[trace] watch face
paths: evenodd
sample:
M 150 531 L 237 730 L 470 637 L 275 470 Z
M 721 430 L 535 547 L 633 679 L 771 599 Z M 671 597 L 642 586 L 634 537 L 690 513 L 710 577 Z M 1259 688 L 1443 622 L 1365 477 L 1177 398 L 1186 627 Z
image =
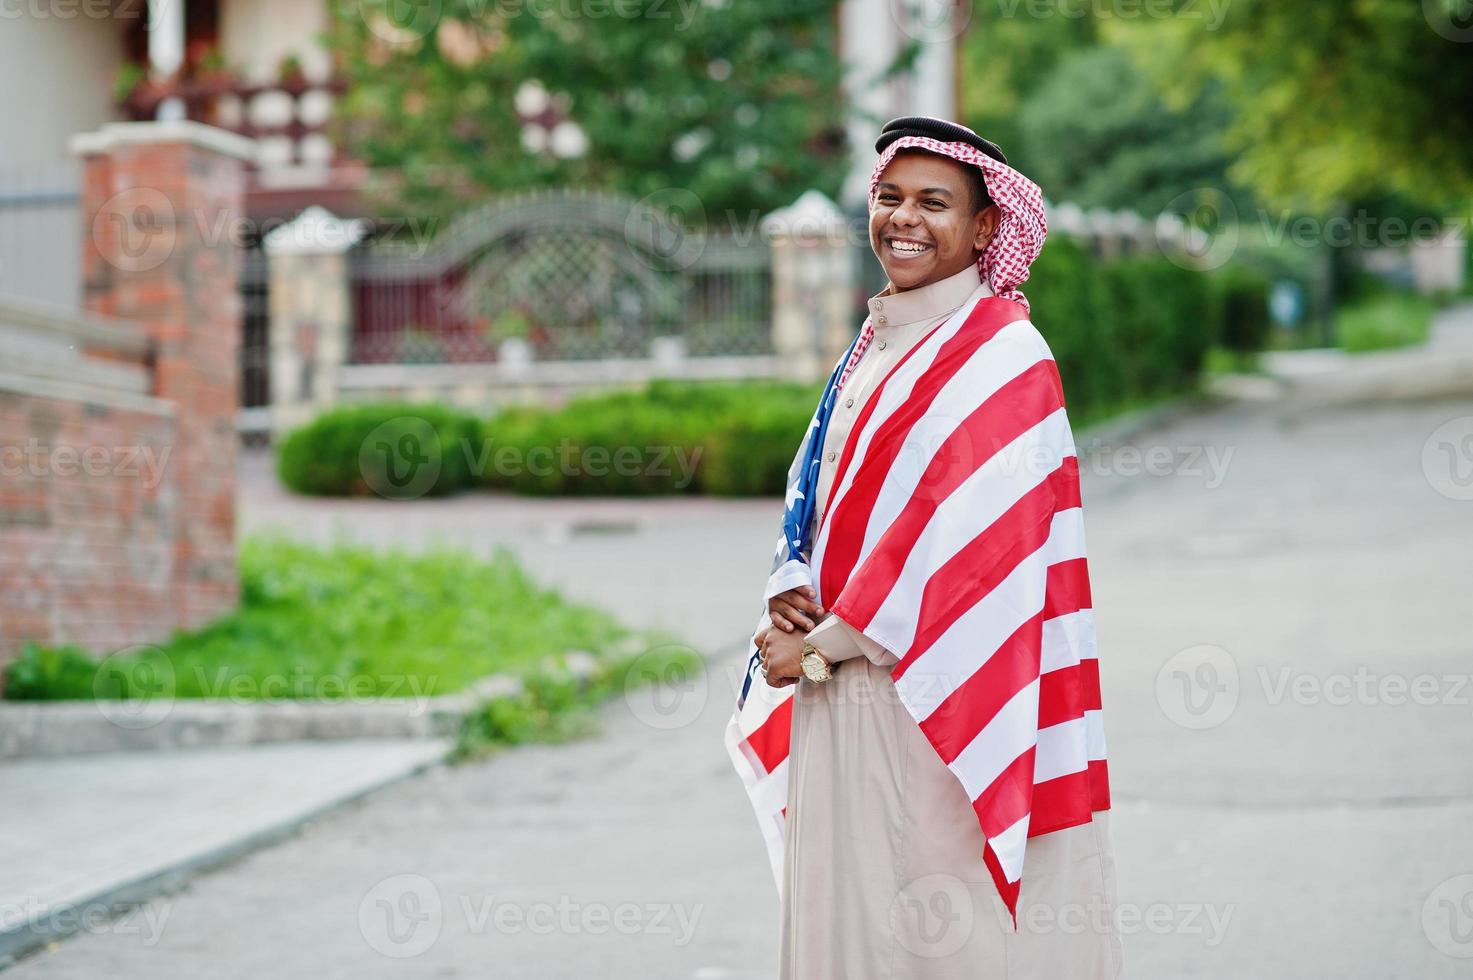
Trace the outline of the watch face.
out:
M 819 681 L 826 680 L 830 674 L 829 665 L 820 657 L 816 654 L 810 654 L 803 657 L 800 662 L 800 666 L 804 673 L 810 680 Z

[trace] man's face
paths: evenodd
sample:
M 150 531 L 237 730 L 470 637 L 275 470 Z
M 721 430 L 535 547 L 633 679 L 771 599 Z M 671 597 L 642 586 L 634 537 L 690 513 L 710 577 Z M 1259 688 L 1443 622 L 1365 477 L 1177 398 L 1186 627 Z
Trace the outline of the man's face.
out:
M 930 153 L 897 153 L 881 176 L 870 212 L 870 243 L 896 291 L 912 289 L 947 278 L 977 261 L 979 252 L 991 241 L 1000 212 L 994 204 L 975 214 L 966 166 L 949 158 Z

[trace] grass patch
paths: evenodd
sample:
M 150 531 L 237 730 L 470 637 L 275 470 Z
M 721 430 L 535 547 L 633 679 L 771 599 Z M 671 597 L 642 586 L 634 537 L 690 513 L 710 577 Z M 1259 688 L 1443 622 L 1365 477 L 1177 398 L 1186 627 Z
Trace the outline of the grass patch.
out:
M 392 697 L 430 697 L 453 693 L 489 674 L 513 674 L 524 683 L 519 695 L 491 700 L 466 715 L 452 757 L 468 759 L 498 746 L 572 738 L 595 729 L 594 710 L 608 696 L 659 679 L 692 677 L 705 668 L 698 654 L 657 634 L 627 629 L 605 612 L 565 600 L 555 591 L 537 586 L 506 551 L 484 561 L 450 548 L 417 553 L 338 544 L 324 549 L 268 535 L 245 539 L 238 555 L 243 600 L 237 610 L 199 630 L 176 633 L 167 643 L 120 652 L 102 661 L 75 647 L 26 644 L 21 656 L 5 668 L 7 700 L 211 698 L 232 701 L 308 701 Z
M 1239 350 L 1223 347 L 1212 347 L 1207 351 L 1204 363 L 1204 372 L 1209 375 L 1242 374 L 1259 374 L 1263 373 L 1260 363 L 1260 352 Z
M 1407 293 L 1386 293 L 1341 308 L 1335 313 L 1334 328 L 1340 346 L 1351 353 L 1395 348 L 1420 344 L 1427 340 L 1436 304 L 1429 298 Z
M 612 695 L 629 691 L 646 684 L 668 681 L 680 688 L 704 672 L 705 664 L 693 651 L 677 644 L 667 644 L 601 661 L 591 675 L 577 676 L 563 664 L 528 676 L 520 695 L 488 701 L 466 717 L 459 732 L 452 758 L 458 761 L 478 756 L 497 747 L 535 742 L 557 742 L 589 734 L 597 729 L 595 708 Z

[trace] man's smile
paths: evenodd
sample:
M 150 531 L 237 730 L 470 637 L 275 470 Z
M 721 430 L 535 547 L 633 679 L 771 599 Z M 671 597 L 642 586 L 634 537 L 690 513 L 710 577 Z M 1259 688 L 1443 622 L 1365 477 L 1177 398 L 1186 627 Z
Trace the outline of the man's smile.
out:
M 911 238 L 895 237 L 889 237 L 885 240 L 892 254 L 899 259 L 910 259 L 928 253 L 934 247 L 931 243 Z

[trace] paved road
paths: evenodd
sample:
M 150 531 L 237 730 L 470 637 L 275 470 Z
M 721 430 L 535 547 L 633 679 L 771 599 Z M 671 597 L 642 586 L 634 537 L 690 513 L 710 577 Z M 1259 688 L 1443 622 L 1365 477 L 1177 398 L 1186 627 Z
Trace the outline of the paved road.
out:
M 1145 457 L 1104 445 L 1086 459 L 1085 489 L 1116 807 L 1115 827 L 1130 976 L 1152 980 L 1334 977 L 1338 980 L 1467 977 L 1473 966 L 1473 638 L 1468 614 L 1473 520 L 1473 446 L 1473 401 L 1305 410 L 1269 400 L 1186 418 L 1142 440 Z M 719 746 L 736 658 L 727 652 L 705 680 L 668 701 L 615 700 L 601 739 L 522 750 L 401 784 L 285 843 L 195 881 L 188 890 L 16 966 L 15 980 L 307 978 L 684 978 L 710 980 L 770 977 L 775 955 L 775 898 L 754 825 Z M 476 498 L 406 508 L 281 500 L 257 490 L 242 516 L 247 528 L 282 522 L 304 533 L 330 533 L 329 511 L 365 540 L 419 539 L 441 532 L 477 549 L 505 543 L 572 595 L 619 606 L 632 620 L 681 626 L 694 643 L 730 650 L 748 623 L 772 534 L 773 505 L 666 502 L 567 506 Z

